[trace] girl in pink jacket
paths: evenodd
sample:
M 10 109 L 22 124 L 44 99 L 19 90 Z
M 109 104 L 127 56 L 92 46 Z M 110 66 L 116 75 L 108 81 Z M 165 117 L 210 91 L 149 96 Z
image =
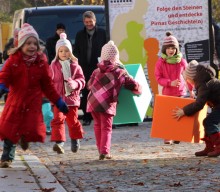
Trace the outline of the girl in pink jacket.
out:
M 161 53 L 161 58 L 159 58 L 156 64 L 155 69 L 155 76 L 157 81 L 160 86 L 162 86 L 162 94 L 164 95 L 182 97 L 187 95 L 187 86 L 183 77 L 183 72 L 186 68 L 188 64 L 187 64 L 186 60 L 182 57 L 182 54 L 179 49 L 179 44 L 176 38 L 169 32 L 167 32 L 163 42 Z M 174 141 L 165 139 L 164 142 L 166 144 L 172 144 Z M 192 86 L 188 85 L 188 89 L 192 90 Z M 176 141 L 173 143 L 178 143 L 180 142 Z M 192 94 L 191 90 L 189 94 Z
M 56 44 L 56 55 L 50 66 L 51 74 L 55 87 L 58 93 L 62 96 L 63 100 L 68 104 L 69 112 L 65 115 L 61 112 L 54 105 L 53 110 L 54 114 L 54 118 L 51 122 L 52 131 L 51 134 L 51 140 L 56 142 L 53 147 L 53 150 L 60 154 L 64 153 L 63 145 L 66 140 L 65 133 L 65 119 L 67 124 L 69 132 L 69 135 L 71 139 L 71 148 L 72 152 L 76 153 L 80 146 L 80 141 L 83 137 L 84 132 L 81 124 L 78 118 L 78 108 L 80 105 L 80 93 L 81 89 L 85 87 L 85 80 L 83 72 L 80 66 L 76 57 L 72 53 L 72 46 L 69 40 L 66 39 L 66 34 L 61 32 L 59 39 Z

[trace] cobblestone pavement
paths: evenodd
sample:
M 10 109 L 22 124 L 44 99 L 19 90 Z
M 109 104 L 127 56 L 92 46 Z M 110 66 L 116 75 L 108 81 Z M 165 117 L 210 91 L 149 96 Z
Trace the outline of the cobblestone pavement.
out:
M 112 153 L 114 160 L 98 161 L 98 153 L 95 144 L 95 140 L 92 125 L 85 127 L 86 134 L 84 139 L 81 142 L 81 148 L 79 152 L 75 154 L 70 151 L 70 141 L 68 138 L 65 147 L 65 154 L 59 155 L 52 151 L 53 143 L 50 142 L 48 136 L 45 144 L 32 144 L 30 150 L 24 152 L 29 153 L 37 156 L 46 166 L 68 192 L 131 192 L 135 191 L 139 192 L 154 191 L 158 192 L 179 191 L 185 192 L 188 191 L 211 191 L 220 192 L 220 158 L 211 158 L 205 157 L 199 158 L 194 156 L 194 152 L 204 148 L 204 144 L 182 143 L 174 145 L 164 145 L 163 140 L 150 138 L 151 122 L 145 122 L 136 126 L 130 127 L 126 126 L 113 129 L 112 144 Z M 17 153 L 25 153 L 20 150 Z

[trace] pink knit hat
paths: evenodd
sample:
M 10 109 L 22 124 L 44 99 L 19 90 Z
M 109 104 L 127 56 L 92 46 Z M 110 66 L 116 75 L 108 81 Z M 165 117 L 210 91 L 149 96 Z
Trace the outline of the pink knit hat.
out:
M 179 53 L 179 43 L 176 38 L 177 37 L 172 36 L 172 33 L 170 32 L 166 32 L 166 37 L 164 39 L 162 47 L 162 52 L 165 53 L 165 49 L 170 46 L 174 46 L 177 50 L 177 53 Z
M 25 42 L 29 37 L 35 37 L 38 41 L 39 43 L 39 37 L 37 33 L 33 27 L 29 24 L 28 23 L 24 23 L 18 33 L 18 48 L 20 48 Z M 38 47 L 40 47 L 39 45 Z
M 118 49 L 112 40 L 109 41 L 109 42 L 102 47 L 101 56 L 101 61 L 103 61 L 107 60 L 112 62 L 121 63 L 119 60 L 119 53 Z

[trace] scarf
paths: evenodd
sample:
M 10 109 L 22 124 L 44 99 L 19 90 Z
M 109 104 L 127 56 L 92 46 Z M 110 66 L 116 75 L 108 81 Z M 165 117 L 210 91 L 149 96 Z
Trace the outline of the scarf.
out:
M 36 52 L 33 56 L 29 56 L 25 54 L 23 54 L 23 59 L 27 65 L 29 65 L 35 62 L 35 61 L 37 57 L 37 53 Z
M 182 58 L 182 54 L 180 51 L 179 53 L 175 55 L 170 57 L 163 53 L 161 55 L 162 58 L 166 60 L 167 63 L 172 64 L 180 63 L 180 62 Z
M 88 40 L 87 38 L 88 42 L 87 55 L 87 62 L 90 63 L 92 51 L 92 38 L 95 31 L 95 27 L 94 29 L 90 31 L 89 30 L 85 30 L 87 31 Z
M 67 83 L 68 78 L 72 77 L 71 76 L 70 61 L 68 60 L 63 61 L 59 60 L 60 63 L 62 67 L 62 69 L 64 80 L 65 96 L 66 96 L 70 95 L 72 90 L 71 89 L 67 84 L 68 82 Z

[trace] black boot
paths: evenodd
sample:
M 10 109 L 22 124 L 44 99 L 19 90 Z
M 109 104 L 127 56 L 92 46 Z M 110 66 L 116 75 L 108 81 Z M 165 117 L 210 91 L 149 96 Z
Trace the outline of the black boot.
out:
M 74 154 L 75 153 L 79 150 L 80 146 L 80 140 L 78 139 L 71 139 L 71 150 Z

